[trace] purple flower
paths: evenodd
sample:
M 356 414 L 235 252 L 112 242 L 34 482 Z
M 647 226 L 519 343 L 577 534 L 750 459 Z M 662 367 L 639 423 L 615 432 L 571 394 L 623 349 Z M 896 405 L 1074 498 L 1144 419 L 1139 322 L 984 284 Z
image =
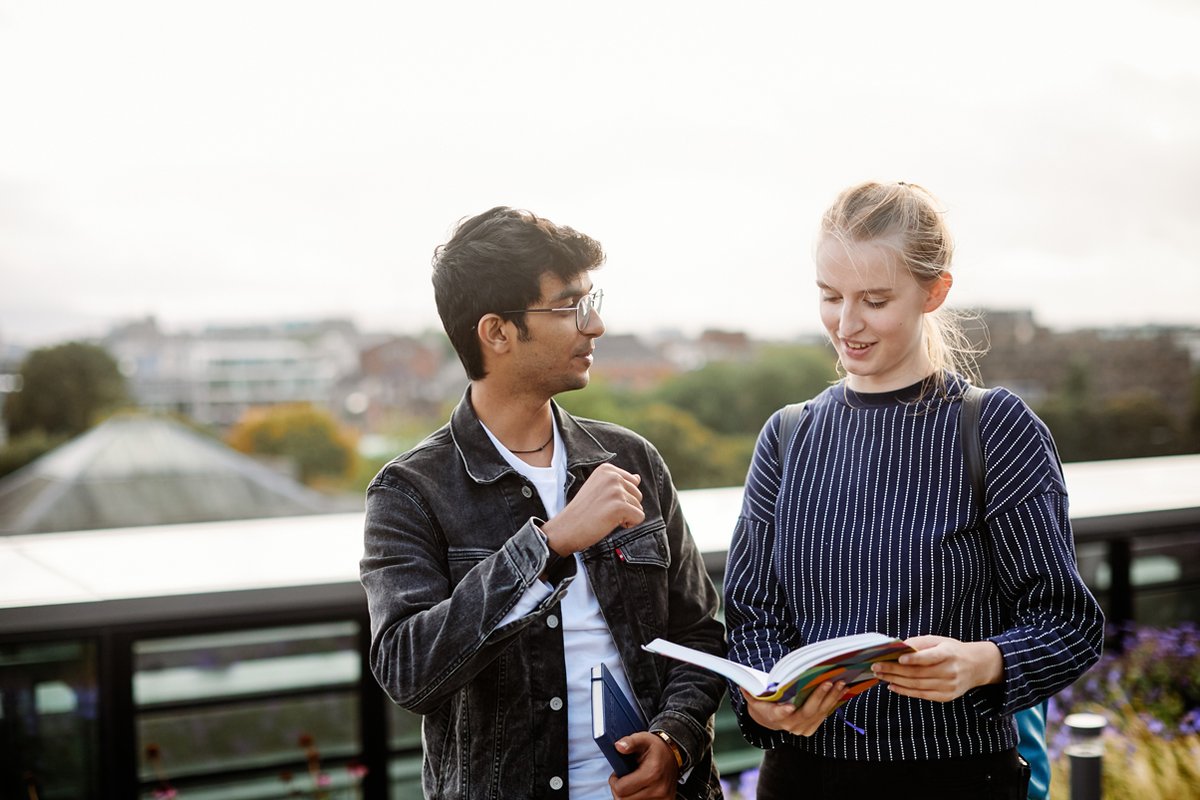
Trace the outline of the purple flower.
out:
M 755 797 L 757 794 L 757 784 L 759 776 L 759 769 L 752 769 L 742 772 L 739 776 L 739 783 L 738 790 L 744 797 Z

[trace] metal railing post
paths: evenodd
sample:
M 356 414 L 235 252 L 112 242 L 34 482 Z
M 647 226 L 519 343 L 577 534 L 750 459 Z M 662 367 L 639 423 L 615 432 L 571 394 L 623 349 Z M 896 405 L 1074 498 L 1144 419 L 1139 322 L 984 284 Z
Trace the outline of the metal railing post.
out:
M 1102 796 L 1102 765 L 1104 748 L 1102 734 L 1108 720 L 1100 714 L 1077 713 L 1066 716 L 1065 723 L 1070 731 L 1072 743 L 1066 749 L 1069 760 L 1070 786 L 1070 800 L 1100 800 Z

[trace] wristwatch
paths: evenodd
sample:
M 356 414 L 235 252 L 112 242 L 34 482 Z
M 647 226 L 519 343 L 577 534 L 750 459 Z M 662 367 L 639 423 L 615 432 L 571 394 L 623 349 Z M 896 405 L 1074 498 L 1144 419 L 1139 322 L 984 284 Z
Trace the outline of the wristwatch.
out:
M 673 739 L 668 733 L 662 730 L 651 731 L 663 740 L 671 751 L 681 772 L 684 770 L 685 759 L 683 750 Z

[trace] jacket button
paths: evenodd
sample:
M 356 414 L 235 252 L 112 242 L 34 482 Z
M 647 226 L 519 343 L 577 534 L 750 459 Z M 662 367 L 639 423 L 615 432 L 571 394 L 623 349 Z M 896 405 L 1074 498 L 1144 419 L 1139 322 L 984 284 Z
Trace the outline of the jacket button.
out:
M 559 623 L 559 619 L 556 615 L 550 614 L 546 619 L 547 625 L 552 629 L 557 627 Z
M 560 790 L 563 786 L 563 781 L 559 776 L 555 776 L 550 779 L 549 783 L 550 787 L 554 790 Z
M 556 696 L 552 698 L 549 702 L 550 708 L 555 711 L 561 710 L 563 706 L 563 702 L 561 698 Z
M 523 486 L 521 490 L 522 495 L 526 498 L 530 498 L 532 495 L 532 489 L 528 486 Z

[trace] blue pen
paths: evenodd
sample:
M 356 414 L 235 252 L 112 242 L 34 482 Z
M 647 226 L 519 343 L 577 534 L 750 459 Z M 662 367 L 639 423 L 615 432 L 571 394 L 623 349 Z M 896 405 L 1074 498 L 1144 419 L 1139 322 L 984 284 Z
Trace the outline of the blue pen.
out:
M 854 724 L 845 716 L 844 706 L 838 708 L 837 712 L 845 723 L 847 725 L 860 734 L 866 735 L 866 730 Z

